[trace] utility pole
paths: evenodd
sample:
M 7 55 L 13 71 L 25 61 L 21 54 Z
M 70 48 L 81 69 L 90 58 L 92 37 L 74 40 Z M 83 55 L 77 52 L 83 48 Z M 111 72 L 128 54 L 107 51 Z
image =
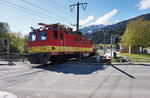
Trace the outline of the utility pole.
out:
M 105 37 L 106 33 L 104 33 L 104 55 L 106 51 L 105 42 Z
M 77 2 L 77 4 L 70 5 L 70 9 L 72 13 L 74 9 L 74 6 L 77 6 L 77 27 L 76 28 L 78 33 L 79 29 L 79 6 L 82 5 L 83 10 L 85 10 L 87 6 L 87 3 L 81 3 Z M 84 7 L 84 5 L 85 5 L 85 6 Z
M 112 63 L 112 49 L 113 39 L 114 35 L 111 35 L 111 60 L 110 60 Z

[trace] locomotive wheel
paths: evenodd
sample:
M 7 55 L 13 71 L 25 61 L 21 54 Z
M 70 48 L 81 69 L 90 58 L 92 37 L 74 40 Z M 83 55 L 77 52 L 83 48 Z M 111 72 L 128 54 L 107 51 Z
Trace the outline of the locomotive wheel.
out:
M 83 57 L 83 55 L 81 53 L 79 58 L 82 59 Z
M 58 64 L 61 63 L 61 59 L 60 56 L 52 56 L 51 58 L 51 62 L 54 64 Z

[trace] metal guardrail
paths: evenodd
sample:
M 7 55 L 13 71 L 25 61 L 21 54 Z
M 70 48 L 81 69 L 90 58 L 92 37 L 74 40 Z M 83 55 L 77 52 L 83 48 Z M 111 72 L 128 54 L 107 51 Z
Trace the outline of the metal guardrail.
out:
M 23 63 L 25 58 L 26 58 L 25 54 L 15 53 L 11 53 L 7 54 L 6 52 L 0 52 L 0 61 L 4 61 L 13 62 L 11 61 L 16 62 L 22 61 Z

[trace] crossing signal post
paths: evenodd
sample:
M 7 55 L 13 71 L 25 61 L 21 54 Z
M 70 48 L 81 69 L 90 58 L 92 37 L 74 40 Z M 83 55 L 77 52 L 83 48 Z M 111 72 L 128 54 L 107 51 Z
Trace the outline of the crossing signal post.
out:
M 114 39 L 114 43 L 117 44 L 118 42 L 118 37 L 115 37 Z
M 9 62 L 9 39 L 7 38 L 3 38 L 2 43 L 5 48 L 6 46 L 7 52 L 6 50 L 7 55 L 7 59 Z
M 6 47 L 8 55 L 9 53 L 9 39 L 7 38 L 3 38 L 2 42 L 4 47 Z
M 112 47 L 114 35 L 111 35 L 111 63 L 112 61 Z
M 8 46 L 8 40 L 7 39 L 3 39 L 3 46 L 6 47 Z

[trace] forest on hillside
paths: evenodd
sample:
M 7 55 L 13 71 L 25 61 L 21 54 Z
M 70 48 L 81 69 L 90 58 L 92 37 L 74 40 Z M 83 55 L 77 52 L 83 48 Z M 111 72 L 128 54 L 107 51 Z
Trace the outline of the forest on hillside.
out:
M 103 30 L 97 30 L 97 31 L 90 34 L 87 34 L 87 35 L 91 40 L 92 38 L 93 43 L 96 44 L 104 44 L 105 41 L 106 44 L 110 44 L 111 40 L 110 42 L 111 35 L 115 35 L 120 36 L 119 38 L 118 36 L 119 40 L 120 41 L 121 41 L 121 37 L 123 35 L 126 29 L 128 24 L 132 21 L 138 20 L 141 19 L 143 20 L 139 22 L 145 21 L 150 22 L 150 13 L 147 14 L 143 15 L 130 19 L 120 22 L 116 24 L 105 27 Z M 132 24 L 133 26 L 137 24 L 135 23 Z M 149 28 L 148 24 L 147 27 L 148 28 Z M 140 23 L 139 24 L 140 26 Z

